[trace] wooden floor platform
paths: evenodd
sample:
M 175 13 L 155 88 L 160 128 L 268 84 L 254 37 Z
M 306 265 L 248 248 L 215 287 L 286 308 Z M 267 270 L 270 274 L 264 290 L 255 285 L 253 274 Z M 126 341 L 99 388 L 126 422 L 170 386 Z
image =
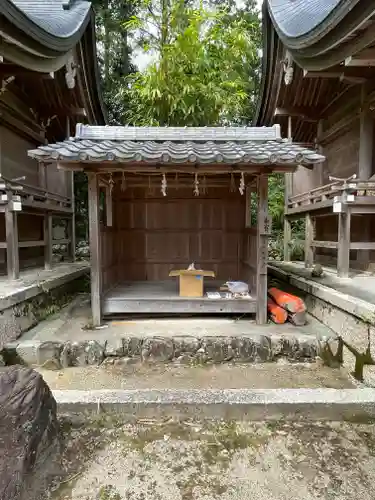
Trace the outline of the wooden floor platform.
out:
M 249 313 L 255 313 L 256 309 L 256 298 L 253 297 L 244 299 L 229 299 L 225 298 L 217 299 L 211 299 L 206 296 L 199 298 L 189 298 L 179 297 L 177 281 L 171 280 L 166 281 L 146 282 L 143 281 L 124 283 L 113 288 L 104 294 L 102 305 L 104 315 L 129 314 L 137 313 L 150 314 L 179 314 L 184 313 L 195 314 L 216 314 L 220 313 L 224 314 L 237 313 L 242 314 Z M 221 282 L 209 281 L 205 285 L 205 292 L 210 291 L 218 291 Z

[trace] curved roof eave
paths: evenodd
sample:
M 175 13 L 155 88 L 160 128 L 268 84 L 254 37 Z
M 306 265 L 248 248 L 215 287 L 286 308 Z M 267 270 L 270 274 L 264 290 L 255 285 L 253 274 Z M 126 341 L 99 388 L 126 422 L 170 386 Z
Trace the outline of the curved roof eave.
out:
M 2 0 L 0 3 L 0 15 L 2 15 L 12 24 L 24 33 L 30 38 L 42 45 L 59 53 L 64 53 L 70 50 L 75 46 L 82 36 L 91 17 L 91 3 L 85 0 L 77 0 L 70 5 L 69 9 L 63 9 L 63 2 L 60 0 Z
M 272 122 L 269 112 L 271 105 L 277 101 L 277 97 L 281 86 L 282 71 L 281 64 L 282 56 L 284 49 L 274 28 L 267 10 L 266 2 L 264 2 L 262 9 L 263 52 L 262 57 L 262 75 L 258 103 L 255 115 L 253 121 L 253 126 L 261 125 L 268 125 Z
M 340 63 L 345 58 L 373 43 L 375 39 L 375 28 L 370 28 L 358 39 L 347 40 L 352 35 L 369 19 L 375 14 L 375 3 L 371 0 L 362 1 L 354 0 L 330 0 L 337 5 L 327 15 L 323 16 L 319 25 L 315 25 L 311 20 L 306 24 L 304 17 L 308 11 L 306 6 L 313 3 L 316 7 L 318 3 L 321 9 L 326 0 L 317 0 L 308 4 L 302 0 L 298 2 L 304 6 L 304 12 L 295 18 L 294 22 L 300 21 L 304 28 L 305 33 L 298 37 L 292 37 L 286 36 L 281 22 L 274 14 L 272 7 L 275 3 L 290 4 L 290 0 L 267 0 L 267 13 L 270 17 L 273 25 L 281 41 L 290 52 L 298 65 L 305 69 L 318 71 Z M 306 31 L 309 27 L 311 31 Z
M 307 2 L 306 0 L 267 0 L 268 11 L 276 30 L 284 44 L 290 48 L 301 49 L 312 45 L 321 39 L 339 23 L 356 5 L 361 0 L 316 0 Z

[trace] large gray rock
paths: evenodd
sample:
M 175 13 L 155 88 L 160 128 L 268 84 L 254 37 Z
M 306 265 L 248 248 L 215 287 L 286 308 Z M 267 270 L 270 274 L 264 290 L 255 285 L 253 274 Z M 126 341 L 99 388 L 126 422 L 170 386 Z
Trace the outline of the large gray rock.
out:
M 37 500 L 46 489 L 52 474 L 59 473 L 56 467 L 59 451 L 58 428 L 56 413 L 56 403 L 49 389 L 40 374 L 29 368 L 18 366 L 11 366 L 0 371 L 0 499 L 15 500 Z

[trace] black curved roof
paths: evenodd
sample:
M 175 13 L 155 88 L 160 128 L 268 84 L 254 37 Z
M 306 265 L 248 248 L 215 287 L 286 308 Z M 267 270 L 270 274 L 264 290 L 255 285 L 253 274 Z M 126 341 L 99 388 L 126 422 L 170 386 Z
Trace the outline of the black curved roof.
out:
M 4 16 L 6 20 L 40 44 L 57 52 L 66 52 L 76 45 L 82 36 L 91 17 L 91 3 L 85 0 L 0 0 L 0 15 Z

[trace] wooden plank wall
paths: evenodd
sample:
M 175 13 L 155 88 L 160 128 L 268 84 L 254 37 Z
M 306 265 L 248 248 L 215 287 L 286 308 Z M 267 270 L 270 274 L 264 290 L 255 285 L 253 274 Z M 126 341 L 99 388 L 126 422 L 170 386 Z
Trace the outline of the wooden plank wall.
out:
M 39 186 L 38 163 L 27 156 L 27 151 L 38 146 L 32 142 L 27 140 L 5 127 L 0 126 L 1 146 L 1 172 L 5 178 L 15 178 L 25 176 L 26 178 L 25 183 L 34 186 Z
M 229 192 L 229 187 L 208 188 L 207 194 L 194 197 L 191 189 L 184 188 L 176 189 L 170 188 L 166 197 L 162 196 L 157 188 L 153 193 L 146 188 L 128 188 L 123 192 L 117 191 L 117 198 L 114 211 L 117 225 L 116 244 L 118 255 L 118 274 L 121 280 L 147 280 L 152 281 L 168 279 L 170 269 L 186 268 L 193 260 L 204 269 L 214 271 L 220 280 L 234 280 L 241 279 L 242 236 L 245 225 L 245 197 L 236 192 Z
M 256 276 L 257 254 L 257 228 L 255 227 L 244 228 L 243 239 L 242 266 L 241 280 L 249 283 L 250 293 L 255 294 L 256 292 Z

